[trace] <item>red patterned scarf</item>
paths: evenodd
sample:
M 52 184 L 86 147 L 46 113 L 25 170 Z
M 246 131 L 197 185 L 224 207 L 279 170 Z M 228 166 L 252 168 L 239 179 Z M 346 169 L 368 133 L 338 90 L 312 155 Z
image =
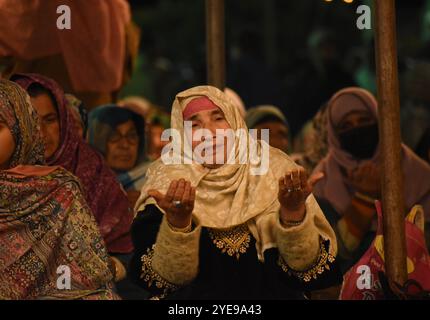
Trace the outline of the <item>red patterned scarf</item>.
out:
M 109 267 L 109 257 L 96 223 L 86 202 L 82 195 L 80 184 L 72 174 L 61 168 L 41 166 L 44 152 L 37 116 L 31 106 L 28 95 L 17 85 L 7 80 L 0 80 L 0 116 L 7 124 L 12 133 L 16 146 L 10 164 L 13 169 L 0 171 L 0 299 L 113 299 L 117 298 L 112 289 L 113 276 Z M 63 284 L 58 273 L 70 274 L 70 288 L 66 279 Z
M 107 165 L 102 156 L 82 139 L 78 135 L 77 128 L 72 115 L 66 104 L 64 93 L 56 82 L 43 76 L 34 74 L 13 75 L 13 80 L 26 90 L 34 83 L 38 83 L 51 92 L 56 100 L 60 122 L 60 133 L 61 145 L 51 158 L 47 160 L 47 164 L 61 166 L 75 175 L 81 180 L 86 195 L 86 199 L 95 217 L 110 253 L 130 253 L 133 249 L 129 232 L 133 217 L 133 213 L 129 205 L 126 194 L 117 181 L 115 174 Z

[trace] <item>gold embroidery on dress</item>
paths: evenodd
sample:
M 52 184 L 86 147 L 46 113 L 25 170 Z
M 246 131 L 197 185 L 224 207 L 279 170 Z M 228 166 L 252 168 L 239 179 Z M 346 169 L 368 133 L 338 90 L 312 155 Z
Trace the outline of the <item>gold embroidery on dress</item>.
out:
M 238 260 L 240 255 L 246 252 L 249 247 L 250 242 L 251 238 L 249 230 L 246 224 L 241 225 L 227 229 L 209 229 L 209 234 L 212 240 L 216 247 L 222 251 L 222 253 L 227 253 L 230 257 L 235 255 Z
M 329 263 L 332 263 L 336 258 L 328 252 L 325 246 L 323 239 L 320 239 L 320 252 L 318 260 L 316 264 L 312 267 L 305 271 L 297 271 L 292 269 L 288 266 L 280 254 L 278 260 L 278 264 L 282 269 L 283 271 L 288 273 L 304 281 L 305 282 L 309 282 L 313 279 L 317 279 L 319 274 L 320 275 L 326 270 L 330 270 Z
M 168 293 L 178 289 L 178 287 L 162 278 L 152 267 L 152 260 L 154 253 L 155 243 L 152 247 L 147 249 L 147 254 L 142 255 L 141 259 L 142 265 L 142 272 L 140 278 L 144 280 L 150 288 L 154 283 L 157 289 L 164 289 L 164 293 L 157 297 L 161 299 L 164 298 Z

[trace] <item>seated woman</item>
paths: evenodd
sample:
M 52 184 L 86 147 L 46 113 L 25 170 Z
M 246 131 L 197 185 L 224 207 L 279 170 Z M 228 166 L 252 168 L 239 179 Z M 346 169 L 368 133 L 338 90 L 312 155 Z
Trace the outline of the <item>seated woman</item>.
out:
M 279 149 L 272 148 L 263 142 L 252 140 L 259 155 L 264 149 L 271 162 L 266 173 L 258 175 L 250 161 L 238 161 L 240 150 L 237 138 L 233 144 L 214 144 L 215 136 L 224 137 L 217 129 L 245 130 L 244 141 L 248 151 L 251 142 L 245 123 L 238 110 L 220 90 L 209 86 L 200 86 L 179 93 L 174 101 L 172 111 L 172 126 L 180 136 L 184 136 L 184 121 L 191 121 L 192 136 L 199 141 L 190 141 L 190 132 L 185 131 L 187 148 L 178 155 L 191 161 L 202 145 L 197 137 L 200 129 L 207 129 L 208 147 L 197 157 L 204 156 L 204 162 L 197 160 L 189 164 L 163 164 L 163 157 L 150 165 L 140 199 L 136 206 L 137 214 L 133 223 L 132 232 L 135 250 L 129 272 L 136 282 L 150 291 L 156 297 L 199 299 L 302 299 L 304 291 L 323 288 L 341 282 L 340 274 L 337 270 L 335 259 L 337 249 L 335 235 L 311 193 L 313 181 L 308 181 L 305 172 L 297 166 Z M 173 157 L 178 150 L 172 141 Z M 212 161 L 221 157 L 225 164 Z
M 91 211 L 86 202 L 79 181 L 69 172 L 59 166 L 51 167 L 44 166 L 44 149 L 37 118 L 26 92 L 15 83 L 5 80 L 0 80 L 0 278 L 0 299 L 112 299 L 117 297 L 112 290 L 113 275 L 109 256 Z
M 79 178 L 82 184 L 86 199 L 97 222 L 109 252 L 113 254 L 129 254 L 133 249 L 131 238 L 129 233 L 133 214 L 128 202 L 127 195 L 117 181 L 114 173 L 106 164 L 102 156 L 78 136 L 77 126 L 69 108 L 66 107 L 66 101 L 63 91 L 55 81 L 40 75 L 30 74 L 17 74 L 11 78 L 28 92 L 33 106 L 41 119 L 41 129 L 45 147 L 45 158 L 48 165 L 61 166 Z
M 269 129 L 269 142 L 270 146 L 277 148 L 286 153 L 291 149 L 290 146 L 291 141 L 289 124 L 286 118 L 280 109 L 271 105 L 263 105 L 251 108 L 247 111 L 245 120 L 248 128 L 253 129 L 258 129 L 260 138 L 260 129 Z
M 145 160 L 145 127 L 143 118 L 139 115 L 127 109 L 113 105 L 107 105 L 98 107 L 89 113 L 89 126 L 88 139 L 89 143 L 105 157 L 106 162 L 117 174 L 117 178 L 129 195 L 129 199 L 133 207 L 140 193 L 140 189 L 142 188 L 148 164 Z
M 323 172 L 324 176 L 315 186 L 314 193 L 337 234 L 340 259 L 343 271 L 347 271 L 367 249 L 373 239 L 376 225 L 376 211 L 373 200 L 381 198 L 380 171 L 380 155 L 378 129 L 378 121 L 377 102 L 371 93 L 361 88 L 351 87 L 339 91 L 331 99 L 328 104 L 327 114 L 328 154 L 315 169 L 315 173 Z M 406 146 L 402 145 L 402 170 L 404 182 L 405 214 L 416 204 L 423 205 L 427 220 L 430 216 L 430 166 L 420 159 Z
M 168 141 L 162 141 L 161 137 L 164 130 L 170 128 L 170 113 L 165 112 L 161 107 L 154 104 L 142 97 L 135 96 L 131 96 L 117 102 L 117 105 L 138 114 L 145 119 L 145 156 L 148 161 L 154 161 L 160 157 L 164 146 L 168 144 Z

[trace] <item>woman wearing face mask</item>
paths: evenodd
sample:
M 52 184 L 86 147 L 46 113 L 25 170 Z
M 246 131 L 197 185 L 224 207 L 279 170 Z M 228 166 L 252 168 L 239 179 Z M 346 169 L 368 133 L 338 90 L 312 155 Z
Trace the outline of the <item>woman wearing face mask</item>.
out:
M 200 86 L 181 92 L 176 96 L 172 109 L 172 128 L 184 136 L 184 121 L 191 122 L 191 135 L 196 138 L 199 129 L 207 130 L 205 142 L 209 147 L 201 153 L 204 161 L 187 164 L 166 164 L 160 159 L 151 164 L 147 172 L 147 179 L 136 207 L 137 214 L 131 230 L 136 251 L 130 267 L 130 273 L 137 283 L 159 297 L 197 299 L 301 299 L 304 291 L 333 285 L 341 281 L 335 262 L 336 242 L 333 232 L 311 193 L 314 181 L 308 180 L 305 171 L 293 163 L 285 153 L 268 145 L 263 141 L 250 140 L 245 122 L 239 111 L 222 91 L 210 86 Z M 253 174 L 252 166 L 256 164 L 238 162 L 240 149 L 219 142 L 226 136 L 219 134 L 219 129 L 245 130 L 245 147 L 255 141 L 260 157 L 265 149 L 269 158 L 268 171 L 261 175 Z M 202 142 L 187 135 L 186 143 L 191 149 L 185 148 L 180 154 L 183 163 L 184 158 L 191 160 L 190 153 L 196 153 Z
M 380 174 L 380 151 L 379 144 L 377 102 L 371 93 L 361 88 L 353 87 L 341 90 L 334 95 L 328 103 L 327 126 L 329 151 L 327 155 L 315 169 L 316 173 L 322 172 L 325 176 L 315 186 L 314 193 L 324 209 L 325 203 L 335 210 L 324 210 L 326 214 L 330 211 L 334 213 L 329 218 L 337 234 L 339 249 L 339 255 L 345 259 L 343 266 L 346 269 L 363 253 L 373 238 L 375 212 L 374 199 L 381 199 Z M 430 216 L 430 167 L 413 153 L 408 147 L 402 144 L 402 168 L 405 203 L 405 215 L 416 204 L 423 205 L 427 220 Z
M 58 166 L 45 166 L 44 149 L 37 116 L 30 103 L 30 99 L 24 90 L 15 83 L 0 79 L 0 299 L 110 299 L 117 298 L 112 289 L 113 274 L 111 270 L 112 265 L 106 248 L 90 209 L 85 200 L 80 182 L 69 172 Z M 61 275 L 67 275 L 67 270 L 70 277 L 70 288 L 67 287 L 67 281 L 58 281 Z

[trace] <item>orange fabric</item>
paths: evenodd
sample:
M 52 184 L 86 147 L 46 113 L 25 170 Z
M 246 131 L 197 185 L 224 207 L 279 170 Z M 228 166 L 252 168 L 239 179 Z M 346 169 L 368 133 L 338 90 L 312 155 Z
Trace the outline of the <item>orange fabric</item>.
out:
M 74 90 L 79 91 L 102 92 L 113 92 L 121 87 L 126 50 L 126 26 L 132 20 L 129 5 L 126 0 L 111 0 L 107 1 L 91 0 L 29 0 L 25 1 L 7 0 L 0 0 L 0 57 L 11 56 L 25 60 L 32 60 L 59 54 L 63 56 Z M 60 4 L 70 6 L 71 14 L 71 30 L 57 30 L 57 20 L 61 14 L 57 14 L 57 8 Z

